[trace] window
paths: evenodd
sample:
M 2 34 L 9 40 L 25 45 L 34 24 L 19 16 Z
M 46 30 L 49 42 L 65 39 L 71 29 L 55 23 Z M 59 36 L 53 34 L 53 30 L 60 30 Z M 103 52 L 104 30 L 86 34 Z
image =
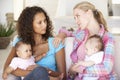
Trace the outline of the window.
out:
M 112 4 L 120 4 L 120 0 L 112 0 Z

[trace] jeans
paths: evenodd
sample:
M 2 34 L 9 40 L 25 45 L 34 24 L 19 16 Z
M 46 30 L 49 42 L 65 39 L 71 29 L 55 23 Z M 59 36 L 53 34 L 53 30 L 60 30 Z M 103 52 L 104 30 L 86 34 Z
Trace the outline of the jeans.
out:
M 43 67 L 39 67 L 41 66 L 37 67 L 26 76 L 23 80 L 50 80 L 48 74 L 47 70 Z M 21 77 L 18 77 L 14 75 L 10 74 L 9 74 L 7 78 L 7 80 L 21 80 Z
M 47 70 L 43 67 L 40 66 L 36 68 L 27 75 L 23 80 L 50 80 L 49 77 Z

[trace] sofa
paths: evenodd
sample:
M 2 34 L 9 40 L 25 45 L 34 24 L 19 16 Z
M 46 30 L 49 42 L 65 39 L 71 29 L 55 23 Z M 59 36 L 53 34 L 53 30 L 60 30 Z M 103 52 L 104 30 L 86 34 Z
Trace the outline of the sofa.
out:
M 120 50 L 119 52 L 120 45 L 120 41 L 119 43 L 120 39 L 120 36 L 116 35 L 118 36 L 115 36 L 115 54 L 114 52 L 115 63 L 114 67 L 115 71 L 117 74 L 117 76 L 118 80 L 120 80 L 120 67 L 119 69 L 120 63 L 119 59 L 120 57 Z M 65 46 L 66 60 L 66 70 L 67 72 L 72 62 L 70 58 L 70 54 L 73 48 L 73 42 L 74 38 L 73 37 L 69 37 L 65 39 Z

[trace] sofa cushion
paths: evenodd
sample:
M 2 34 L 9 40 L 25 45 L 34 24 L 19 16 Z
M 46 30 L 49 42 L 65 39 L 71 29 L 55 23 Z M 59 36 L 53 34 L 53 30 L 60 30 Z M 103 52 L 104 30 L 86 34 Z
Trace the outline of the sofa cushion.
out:
M 65 54 L 66 58 L 66 72 L 68 72 L 68 70 L 72 62 L 70 58 L 70 55 L 73 49 L 73 42 L 74 38 L 73 37 L 69 37 L 65 39 L 65 50 L 66 56 Z

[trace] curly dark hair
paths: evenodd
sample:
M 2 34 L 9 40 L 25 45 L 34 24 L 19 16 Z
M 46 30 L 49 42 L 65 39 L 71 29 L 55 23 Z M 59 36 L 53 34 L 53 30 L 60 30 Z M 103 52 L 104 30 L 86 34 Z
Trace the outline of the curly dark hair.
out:
M 17 26 L 18 34 L 21 39 L 23 42 L 31 44 L 31 46 L 34 46 L 35 45 L 34 34 L 33 36 L 34 32 L 33 27 L 33 22 L 34 16 L 38 13 L 43 13 L 45 15 L 47 23 L 47 26 L 46 33 L 42 35 L 42 38 L 45 40 L 49 39 L 48 38 L 53 36 L 52 32 L 53 34 L 53 28 L 52 23 L 50 19 L 45 10 L 40 7 L 34 6 L 32 7 L 26 7 L 22 12 L 20 15 L 19 20 L 18 18 Z

